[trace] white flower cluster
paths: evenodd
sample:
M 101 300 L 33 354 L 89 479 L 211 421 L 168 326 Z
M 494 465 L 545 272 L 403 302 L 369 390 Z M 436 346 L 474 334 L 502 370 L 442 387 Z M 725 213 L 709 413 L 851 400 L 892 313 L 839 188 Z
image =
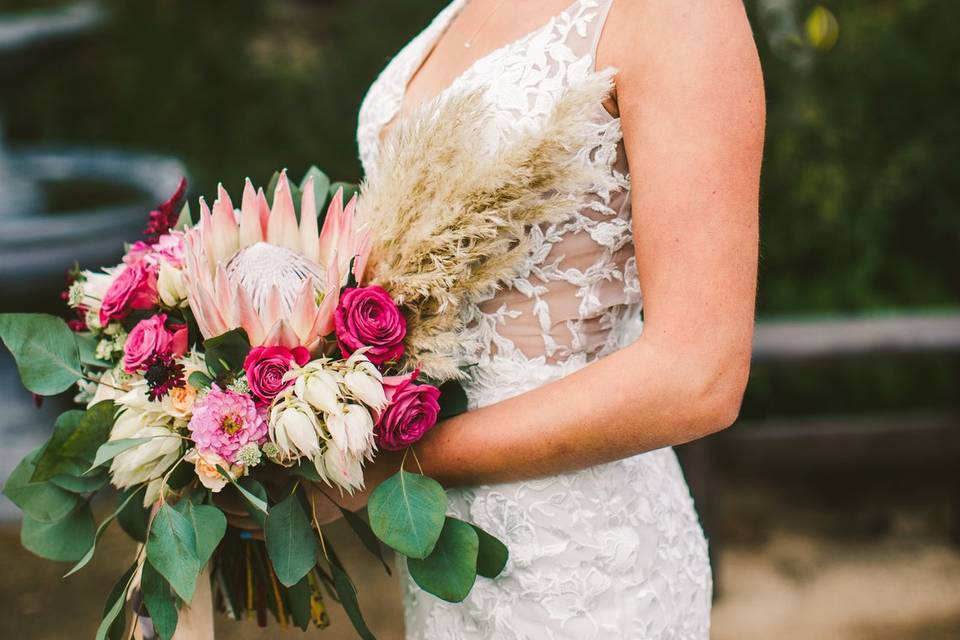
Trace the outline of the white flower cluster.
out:
M 304 367 L 291 370 L 285 378 L 294 382 L 273 404 L 269 420 L 270 440 L 276 445 L 275 458 L 284 463 L 304 458 L 312 461 L 320 477 L 329 484 L 337 486 L 350 492 L 363 487 L 362 461 L 372 459 L 375 450 L 373 413 L 382 410 L 387 404 L 379 371 L 360 351 L 344 361 L 333 361 L 323 358 L 309 362 Z

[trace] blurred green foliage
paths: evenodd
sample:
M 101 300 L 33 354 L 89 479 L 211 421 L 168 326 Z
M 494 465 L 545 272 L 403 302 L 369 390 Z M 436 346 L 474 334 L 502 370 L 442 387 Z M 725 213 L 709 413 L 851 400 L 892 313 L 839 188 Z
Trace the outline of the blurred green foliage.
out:
M 768 101 L 768 129 L 763 179 L 759 310 L 762 315 L 859 311 L 882 308 L 946 306 L 960 304 L 960 208 L 955 194 L 960 163 L 960 2 L 926 0 L 747 0 L 765 71 Z M 443 7 L 445 0 L 202 0 L 107 0 L 110 23 L 84 43 L 50 51 L 25 65 L 0 92 L 0 110 L 14 142 L 45 141 L 142 148 L 182 157 L 191 171 L 194 192 L 212 194 L 217 180 L 236 190 L 245 175 L 264 184 L 276 168 L 286 166 L 297 176 L 315 162 L 334 179 L 358 180 L 361 175 L 355 144 L 356 113 L 363 94 L 390 57 Z M 773 411 L 952 403 L 958 376 L 957 361 L 950 358 L 927 365 L 878 367 L 865 363 L 784 373 L 765 369 L 754 374 L 744 412 L 757 415 Z
M 960 272 L 955 254 L 960 246 L 960 217 L 954 187 L 960 166 L 960 47 L 954 28 L 960 23 L 960 3 L 931 0 L 848 0 L 823 3 L 839 22 L 840 38 L 827 52 L 798 42 L 825 24 L 820 4 L 804 0 L 749 0 L 765 70 L 769 103 L 767 144 L 762 193 L 762 257 L 759 308 L 761 313 L 856 310 L 879 307 L 946 305 L 960 301 Z M 356 180 L 361 176 L 354 139 L 357 108 L 368 85 L 392 55 L 444 5 L 444 1 L 342 0 L 203 0 L 109 0 L 109 24 L 82 45 L 51 52 L 29 65 L 0 99 L 12 140 L 64 141 L 136 147 L 183 157 L 194 176 L 194 192 L 211 193 L 218 179 L 235 188 L 245 175 L 263 183 L 276 168 L 286 166 L 297 176 L 314 162 L 336 178 Z M 798 31 L 787 35 L 795 50 L 775 46 L 784 35 L 768 25 L 769 5 L 790 7 Z

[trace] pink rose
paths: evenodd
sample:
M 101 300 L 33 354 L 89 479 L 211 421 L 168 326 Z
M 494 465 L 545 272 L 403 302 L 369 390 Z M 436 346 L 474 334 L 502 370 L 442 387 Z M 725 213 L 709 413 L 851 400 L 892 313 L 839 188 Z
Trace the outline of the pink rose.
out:
M 283 377 L 294 365 L 301 366 L 305 365 L 310 359 L 308 350 L 301 346 L 291 349 L 281 346 L 274 346 L 268 347 L 260 346 L 251 350 L 247 356 L 243 365 L 251 392 L 264 403 L 270 403 L 279 393 L 292 384 L 292 381 L 283 382 Z
M 157 301 L 156 273 L 141 261 L 124 267 L 111 284 L 102 301 L 99 317 L 101 325 L 105 326 L 112 320 L 123 318 L 133 309 L 145 310 L 153 308 Z
M 406 335 L 406 320 L 390 296 L 381 286 L 368 286 L 361 288 L 348 288 L 342 294 L 334 316 L 335 332 L 339 346 L 344 356 L 348 356 L 361 347 L 371 347 L 364 353 L 370 361 L 377 365 L 400 358 L 404 351 L 403 341 Z
M 129 373 L 133 373 L 143 370 L 149 361 L 156 356 L 163 356 L 182 357 L 187 351 L 188 330 L 186 325 L 179 323 L 173 323 L 167 324 L 167 315 L 162 313 L 140 321 L 131 331 L 124 346 L 124 370 Z
M 392 451 L 402 450 L 420 440 L 424 434 L 436 424 L 440 408 L 438 402 L 441 392 L 436 387 L 426 384 L 413 384 L 418 371 L 404 376 L 389 376 L 383 378 L 383 387 L 389 405 L 378 417 L 375 433 L 377 443 L 380 448 Z

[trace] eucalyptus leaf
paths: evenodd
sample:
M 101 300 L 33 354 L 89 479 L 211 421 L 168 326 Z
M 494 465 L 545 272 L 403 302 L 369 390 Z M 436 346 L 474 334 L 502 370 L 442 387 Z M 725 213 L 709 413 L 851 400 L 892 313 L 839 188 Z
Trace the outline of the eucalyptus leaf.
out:
M 146 543 L 150 513 L 150 509 L 144 506 L 142 500 L 134 500 L 126 503 L 126 505 L 119 513 L 116 519 L 121 528 L 134 540 L 142 543 Z M 125 497 L 130 494 L 139 490 L 140 487 L 132 487 L 121 492 L 119 500 L 125 501 Z
M 376 557 L 381 563 L 388 575 L 392 575 L 392 571 L 385 559 L 378 539 L 369 525 L 360 515 L 342 507 L 339 507 L 344 519 L 356 534 L 368 551 Z
M 182 499 L 173 507 L 189 520 L 195 533 L 197 556 L 200 562 L 201 566 L 205 566 L 209 561 L 225 533 L 227 525 L 226 517 L 220 509 L 214 506 L 195 504 L 191 499 Z
M 178 621 L 178 613 L 175 596 L 169 584 L 163 576 L 147 560 L 143 567 L 140 587 L 144 603 L 160 640 L 171 640 L 175 632 Z
M 413 558 L 427 558 L 441 534 L 448 502 L 447 496 L 440 484 L 430 478 L 401 470 L 389 478 L 374 490 L 368 501 L 368 511 L 371 528 L 380 540 L 400 553 Z
M 146 546 L 147 558 L 157 571 L 163 575 L 177 594 L 187 603 L 191 602 L 195 589 L 197 579 L 203 566 L 198 555 L 196 535 L 191 522 L 183 515 L 167 504 L 163 504 L 157 511 L 151 526 Z
M 113 364 L 96 356 L 96 351 L 99 339 L 89 332 L 75 333 L 74 335 L 79 351 L 80 362 L 84 365 L 106 369 L 112 368 Z
M 96 492 L 103 488 L 109 480 L 109 474 L 105 470 L 101 473 L 90 475 L 73 476 L 64 474 L 55 476 L 49 480 L 49 482 L 69 492 L 82 494 Z
M 288 587 L 298 583 L 316 564 L 319 547 L 318 537 L 295 492 L 271 508 L 264 527 L 266 547 L 278 579 L 283 584 Z
M 165 435 L 157 436 L 119 439 L 106 442 L 98 448 L 93 462 L 87 472 L 87 473 L 109 461 L 121 453 L 151 440 L 156 437 L 172 437 Z
M 439 388 L 441 395 L 439 400 L 440 410 L 438 416 L 438 420 L 444 420 L 457 415 L 464 413 L 468 410 L 468 399 L 462 384 L 456 380 L 450 380 L 440 385 Z
M 286 598 L 294 625 L 304 631 L 308 630 L 311 620 L 311 602 L 312 590 L 310 586 L 308 573 L 296 584 L 286 589 Z
M 13 356 L 23 385 L 33 393 L 46 396 L 58 394 L 66 390 L 82 377 L 79 349 L 73 333 L 61 318 L 46 314 L 15 313 L 11 314 L 0 314 L 0 337 Z
M 407 565 L 411 577 L 424 590 L 446 601 L 454 603 L 461 602 L 466 598 L 475 582 L 477 574 L 479 543 L 478 535 L 472 525 L 454 518 L 446 518 L 441 535 L 432 553 L 425 559 L 408 558 Z
M 251 517 L 256 517 L 257 512 L 265 517 L 268 513 L 268 508 L 265 490 L 260 483 L 255 480 L 248 478 L 242 479 L 242 484 L 237 482 L 222 466 L 217 465 L 216 468 L 220 475 L 229 481 L 240 493 L 245 500 L 254 508 L 254 512 L 251 512 Z M 263 492 L 258 496 L 257 492 Z
M 251 348 L 250 342 L 244 329 L 236 328 L 204 341 L 204 353 L 207 366 L 210 372 L 214 377 L 241 370 L 245 359 Z
M 209 376 L 200 371 L 195 371 L 188 377 L 187 381 L 191 386 L 199 390 L 208 389 L 214 381 Z
M 10 500 L 24 511 L 31 519 L 40 523 L 52 523 L 62 519 L 72 512 L 81 501 L 78 496 L 50 482 L 31 482 L 30 479 L 33 475 L 35 462 L 41 453 L 41 449 L 34 449 L 12 471 L 4 487 L 4 492 Z
M 334 551 L 332 545 L 328 542 L 326 546 L 329 554 L 327 558 L 335 588 L 341 604 L 358 634 L 364 640 L 375 640 L 374 636 L 367 625 L 362 614 L 354 585 Z
M 115 511 L 104 519 L 97 528 L 94 536 L 88 549 L 76 564 L 62 577 L 66 578 L 75 573 L 88 564 L 94 555 L 97 543 L 109 525 L 126 506 L 132 500 L 140 494 L 140 488 L 138 490 L 122 498 L 121 502 Z
M 477 534 L 479 544 L 477 566 L 477 574 L 489 578 L 496 578 L 503 570 L 506 565 L 509 555 L 507 547 L 497 538 L 475 525 L 471 525 Z
M 121 640 L 126 626 L 125 622 L 126 618 L 124 611 L 127 593 L 132 580 L 133 575 L 137 568 L 135 563 L 117 581 L 108 596 L 104 611 L 104 615 L 95 635 L 95 640 Z
M 75 562 L 80 559 L 91 545 L 95 535 L 95 522 L 89 503 L 83 502 L 66 516 L 55 522 L 40 522 L 25 514 L 22 521 L 20 537 L 22 545 L 29 551 L 40 557 L 50 560 L 62 562 Z

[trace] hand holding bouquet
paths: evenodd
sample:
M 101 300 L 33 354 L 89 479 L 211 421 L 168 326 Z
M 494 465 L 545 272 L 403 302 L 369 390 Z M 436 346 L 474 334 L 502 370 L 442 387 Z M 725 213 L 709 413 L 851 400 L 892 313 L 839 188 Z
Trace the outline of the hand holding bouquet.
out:
M 96 638 L 125 638 L 124 604 L 138 577 L 144 606 L 160 638 L 172 638 L 181 606 L 190 603 L 203 570 L 208 567 L 217 604 L 235 618 L 254 614 L 263 625 L 269 612 L 283 625 L 326 625 L 323 589 L 335 594 L 362 637 L 372 637 L 361 616 L 353 585 L 317 518 L 317 500 L 336 500 L 324 492 L 305 490 L 313 483 L 350 493 L 364 487 L 364 465 L 381 450 L 405 451 L 442 418 L 466 409 L 466 397 L 457 383 L 424 381 L 404 360 L 407 318 L 385 289 L 364 282 L 372 236 L 354 223 L 355 196 L 344 206 L 344 186 L 332 186 L 320 170 L 312 169 L 299 187 L 276 175 L 272 201 L 248 181 L 238 211 L 222 187 L 211 209 L 201 199 L 199 221 L 194 225 L 184 201 L 185 184 L 150 216 L 147 240 L 131 244 L 121 264 L 99 271 L 77 272 L 66 296 L 77 317 L 69 322 L 39 314 L 0 314 L 0 336 L 15 358 L 24 385 L 37 395 L 54 395 L 78 385 L 84 410 L 71 410 L 59 417 L 49 442 L 26 457 L 14 471 L 3 490 L 24 512 L 22 544 L 42 557 L 75 563 L 68 575 L 87 565 L 105 528 L 115 519 L 143 547 L 111 593 Z M 342 514 L 367 548 L 382 560 L 380 541 L 407 557 L 411 575 L 422 588 L 451 602 L 464 599 L 478 576 L 496 577 L 506 562 L 506 547 L 475 526 L 446 516 L 447 498 L 438 482 L 402 469 L 375 489 L 369 499 L 369 522 L 345 509 Z M 264 530 L 263 540 L 228 524 L 219 494 L 243 503 L 250 518 Z M 121 490 L 117 508 L 95 527 L 90 500 L 109 483 Z

